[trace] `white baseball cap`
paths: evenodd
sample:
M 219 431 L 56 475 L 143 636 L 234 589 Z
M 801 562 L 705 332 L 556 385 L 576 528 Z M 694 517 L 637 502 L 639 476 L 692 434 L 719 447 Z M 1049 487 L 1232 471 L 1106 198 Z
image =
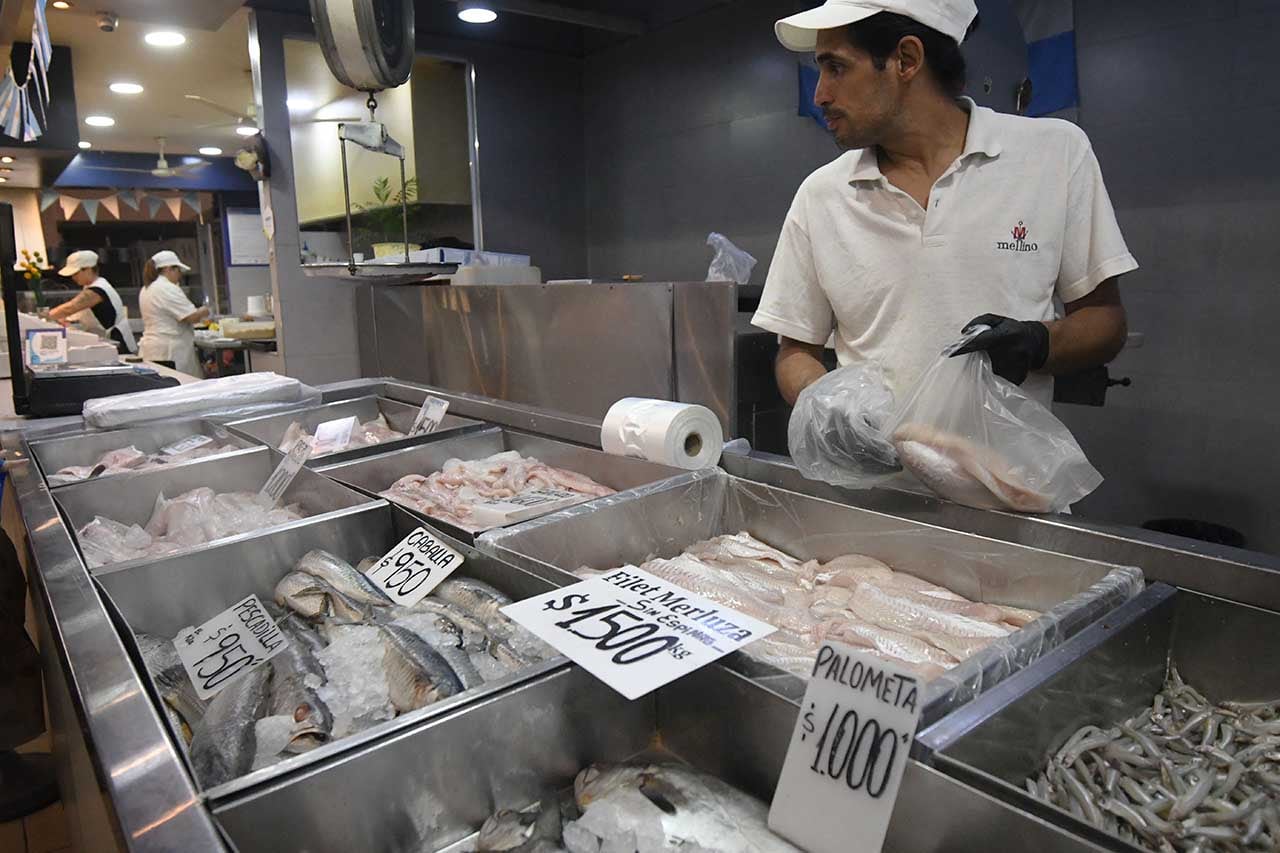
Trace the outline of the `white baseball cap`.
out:
M 176 266 L 185 272 L 190 271 L 190 267 L 182 262 L 176 253 L 170 250 L 163 250 L 151 256 L 151 260 L 157 269 L 162 269 L 167 267 Z
M 815 50 L 819 31 L 841 27 L 858 22 L 881 12 L 890 12 L 903 15 L 942 33 L 961 43 L 978 12 L 974 0 L 826 0 L 825 4 L 777 21 L 774 28 L 777 38 L 788 49 L 798 52 L 811 52 Z
M 99 263 L 99 257 L 96 252 L 89 250 L 81 250 L 72 253 L 67 257 L 66 264 L 58 272 L 58 276 L 69 277 L 81 270 L 96 267 Z

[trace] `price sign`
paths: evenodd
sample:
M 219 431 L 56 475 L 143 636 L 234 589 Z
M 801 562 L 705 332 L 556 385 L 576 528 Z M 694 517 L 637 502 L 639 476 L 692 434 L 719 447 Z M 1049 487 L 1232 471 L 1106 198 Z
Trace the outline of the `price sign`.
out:
M 408 607 L 415 605 L 464 563 L 464 558 L 461 554 L 438 539 L 427 529 L 419 527 L 402 540 L 390 551 L 366 570 L 365 574 L 397 604 Z
M 279 629 L 256 595 L 251 595 L 197 627 L 184 629 L 173 641 L 185 669 L 201 699 L 209 699 L 228 684 L 269 660 L 288 646 L 288 639 Z
M 263 502 L 273 505 L 279 502 L 297 474 L 305 464 L 311 448 L 306 438 L 300 438 L 293 444 L 284 458 L 278 465 L 259 492 L 259 499 Z
M 413 423 L 409 435 L 413 436 L 433 433 L 438 429 L 449 408 L 449 402 L 433 396 L 427 396 Z
M 206 435 L 192 435 L 177 442 L 161 449 L 161 454 L 166 455 L 177 455 L 185 453 L 213 442 L 213 438 Z
M 835 853 L 850 850 L 877 851 L 882 848 L 921 710 L 922 681 L 908 670 L 841 643 L 825 642 L 819 650 L 769 814 L 769 828 L 813 853 Z
M 472 516 L 476 523 L 484 527 L 499 526 L 519 522 L 590 500 L 590 496 L 563 489 L 545 488 L 530 490 L 511 497 L 481 501 L 472 505 Z
M 320 423 L 315 432 L 316 451 L 317 455 L 340 451 L 346 448 L 350 441 L 351 434 L 358 422 L 357 417 L 353 416 Z
M 506 606 L 501 611 L 632 701 L 753 641 L 776 631 L 772 626 L 692 594 L 671 583 L 629 565 L 564 588 Z
M 29 329 L 26 333 L 28 363 L 33 366 L 41 365 L 62 364 L 67 362 L 67 353 L 68 349 L 67 332 L 65 328 L 56 329 Z

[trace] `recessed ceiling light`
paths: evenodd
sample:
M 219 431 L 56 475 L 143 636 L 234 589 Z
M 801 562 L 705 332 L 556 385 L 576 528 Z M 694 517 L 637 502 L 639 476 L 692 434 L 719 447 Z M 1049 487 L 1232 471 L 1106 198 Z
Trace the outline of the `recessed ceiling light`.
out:
M 459 3 L 458 14 L 459 19 L 467 23 L 478 24 L 485 24 L 494 22 L 497 18 L 497 14 L 489 4 L 480 0 L 463 0 Z
M 221 148 L 212 146 L 207 146 L 205 147 L 201 147 L 197 150 L 201 155 L 210 156 L 218 156 L 223 153 Z
M 83 150 L 91 149 L 91 142 L 84 140 L 78 142 L 78 147 Z
M 129 82 L 114 82 L 109 85 L 109 90 L 117 94 L 130 95 L 134 95 L 142 93 L 145 89 L 140 84 Z
M 287 99 L 287 108 L 294 111 L 306 111 L 314 108 L 314 103 L 311 99 L 304 96 L 289 96 Z
M 10 167 L 0 167 L 0 173 L 12 173 L 14 170 Z
M 0 156 L 0 163 L 9 164 L 14 163 L 14 157 L 7 155 L 3 155 L 5 156 Z
M 235 132 L 239 135 L 247 137 L 258 135 L 259 131 L 257 127 L 249 125 L 240 125 L 235 128 Z
M 65 10 L 69 9 L 74 5 L 69 0 L 55 0 L 50 4 L 54 9 Z
M 168 48 L 181 46 L 186 42 L 186 38 L 181 32 L 160 30 L 147 33 L 144 37 L 145 42 L 151 46 Z
M 0 177 L 0 183 L 4 183 L 8 181 L 8 178 L 1 176 Z
M 114 125 L 115 121 L 113 117 L 102 115 L 91 115 L 84 118 L 85 124 L 96 127 L 110 127 Z

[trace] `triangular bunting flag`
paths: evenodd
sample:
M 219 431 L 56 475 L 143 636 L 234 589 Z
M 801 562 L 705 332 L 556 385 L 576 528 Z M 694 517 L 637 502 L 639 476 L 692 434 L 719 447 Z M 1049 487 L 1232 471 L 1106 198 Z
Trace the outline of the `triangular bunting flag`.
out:
M 183 199 L 180 197 L 172 197 L 164 199 L 176 221 L 181 219 Z
M 80 200 L 71 196 L 59 195 L 59 203 L 65 219 L 70 220 L 80 205 Z
M 97 214 L 100 202 L 98 199 L 85 199 L 81 201 L 81 205 L 84 209 L 91 223 L 96 224 Z
M 199 195 L 193 192 L 194 193 L 187 193 L 182 196 L 183 203 L 190 207 L 198 216 L 201 212 L 201 207 Z
M 131 209 L 136 212 L 140 210 L 140 206 L 139 201 L 132 189 L 127 191 L 119 192 L 116 197 L 119 201 Z
M 113 195 L 102 198 L 99 200 L 103 208 L 112 214 L 116 219 L 120 219 L 119 208 L 119 202 L 117 197 Z
M 54 202 L 58 200 L 59 194 L 55 191 L 45 190 L 41 192 L 40 207 L 40 211 L 43 212 L 49 208 Z
M 163 200 L 159 198 L 151 196 L 147 196 L 145 200 L 148 212 L 148 218 L 155 220 L 158 212 L 163 205 Z

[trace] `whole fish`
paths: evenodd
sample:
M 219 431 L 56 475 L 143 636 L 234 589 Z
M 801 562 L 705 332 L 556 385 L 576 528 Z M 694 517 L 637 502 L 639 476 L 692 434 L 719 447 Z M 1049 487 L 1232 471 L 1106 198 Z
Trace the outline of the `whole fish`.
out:
M 512 603 L 512 599 L 487 583 L 469 577 L 453 577 L 442 582 L 433 590 L 433 595 L 466 611 L 487 626 L 492 622 L 500 624 L 506 621 L 500 612 L 500 608 Z
M 269 716 L 286 715 L 295 722 L 286 751 L 293 753 L 305 752 L 329 741 L 333 728 L 333 716 L 326 704 L 320 698 L 316 690 L 327 681 L 324 671 L 307 642 L 288 625 L 281 623 L 280 628 L 288 637 L 290 643 L 271 660 L 272 671 Z
M 562 837 L 562 819 L 558 800 L 553 797 L 546 797 L 534 806 L 522 811 L 500 810 L 483 823 L 477 837 L 476 851 L 505 851 L 509 853 L 541 853 L 557 849 Z
M 324 613 L 326 606 L 324 589 L 318 579 L 311 575 L 295 571 L 284 576 L 277 584 L 274 591 L 274 600 L 301 616 L 309 619 L 318 617 Z
M 207 703 L 199 697 L 188 676 L 172 641 L 139 630 L 135 636 L 145 664 L 153 679 L 167 708 L 171 709 L 183 724 L 177 727 L 188 741 L 195 725 L 205 714 Z
M 327 642 L 311 624 L 307 622 L 296 613 L 288 612 L 280 622 L 280 627 L 288 631 L 291 639 L 296 639 L 304 645 L 314 654 L 327 646 Z
M 452 624 L 460 634 L 462 647 L 470 651 L 484 649 L 489 641 L 488 633 L 484 624 L 460 608 L 429 596 L 416 603 L 411 610 L 435 615 Z M 441 625 L 441 630 L 450 630 L 445 626 Z
M 385 624 L 379 626 L 383 636 L 384 654 L 383 662 L 386 671 L 390 696 L 393 705 L 400 714 L 412 711 L 461 692 L 464 688 L 458 676 L 440 654 L 411 631 L 397 625 Z
M 197 777 L 207 789 L 247 773 L 251 768 L 255 752 L 255 722 L 263 715 L 269 695 L 271 668 L 264 665 L 257 667 L 248 674 L 231 682 L 210 700 L 206 714 L 193 729 L 190 751 L 193 768 Z
M 391 600 L 362 573 L 345 561 L 330 552 L 320 549 L 316 549 L 306 553 L 295 566 L 295 570 L 320 578 L 352 600 L 364 604 L 376 606 L 390 606 Z

